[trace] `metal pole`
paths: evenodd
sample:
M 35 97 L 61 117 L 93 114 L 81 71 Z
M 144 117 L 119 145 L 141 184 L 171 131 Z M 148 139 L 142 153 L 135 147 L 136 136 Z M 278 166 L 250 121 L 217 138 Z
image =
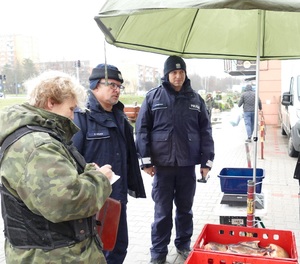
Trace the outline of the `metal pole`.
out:
M 258 10 L 257 30 L 257 49 L 256 68 L 256 83 L 255 100 L 255 104 L 254 123 L 254 153 L 253 158 L 254 156 L 253 169 L 254 167 L 253 174 L 253 181 L 255 185 L 256 179 L 257 157 L 257 151 L 258 131 L 258 109 L 259 89 L 259 79 L 260 59 L 260 52 L 261 44 L 260 46 L 261 38 L 261 10 Z
M 1 74 L 0 77 L 0 87 L 3 92 L 3 96 L 5 99 L 5 95 L 3 83 L 2 77 L 3 78 Z
M 80 60 L 77 60 L 75 63 L 76 70 L 77 80 L 80 81 L 79 74 L 79 69 L 81 65 Z
M 251 168 L 251 162 L 250 151 L 249 144 L 247 141 L 245 144 L 246 151 L 246 155 L 247 159 L 248 168 Z
M 264 117 L 262 111 L 261 112 L 260 128 L 260 133 L 261 149 L 261 159 L 264 159 L 264 148 L 265 132 L 265 126 Z
M 255 214 L 255 185 L 253 181 L 249 180 L 248 179 L 247 192 L 247 227 L 254 227 L 255 223 L 255 217 L 254 212 Z
M 105 65 L 105 82 L 107 85 L 108 81 L 108 77 L 107 68 L 107 64 L 106 49 L 106 43 L 104 39 L 104 51 Z
M 257 47 L 256 68 L 256 84 L 255 99 L 255 103 L 254 124 L 254 149 L 253 170 L 253 177 L 252 181 L 253 187 L 253 192 L 248 192 L 248 199 L 253 201 L 252 211 L 250 212 L 254 215 L 252 216 L 255 220 L 255 189 L 254 187 L 256 183 L 256 179 L 257 159 L 257 155 L 258 127 L 258 112 L 259 90 L 259 80 L 260 60 L 261 38 L 261 30 L 262 10 L 258 10 L 257 29 Z M 254 225 L 253 224 L 254 220 L 252 223 L 252 227 Z M 247 219 L 248 217 L 248 213 L 247 213 Z M 249 212 L 249 207 L 248 210 Z
M 18 87 L 16 73 L 14 69 L 14 82 L 16 95 L 18 95 Z
M 3 96 L 5 99 L 6 95 L 5 84 L 5 82 L 2 78 L 1 82 L 3 91 Z
M 79 67 L 76 67 L 76 73 L 78 81 L 80 80 L 79 77 Z

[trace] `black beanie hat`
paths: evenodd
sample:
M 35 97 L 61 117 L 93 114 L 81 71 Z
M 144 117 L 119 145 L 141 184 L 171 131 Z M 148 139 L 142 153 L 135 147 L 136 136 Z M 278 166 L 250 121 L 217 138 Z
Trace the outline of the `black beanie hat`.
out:
M 164 74 L 165 76 L 169 73 L 174 70 L 178 70 L 181 69 L 185 71 L 186 73 L 186 65 L 184 61 L 181 57 L 172 55 L 174 56 L 171 56 L 165 61 L 164 66 Z
M 91 74 L 89 78 L 90 84 L 90 89 L 95 89 L 100 79 L 105 79 L 105 64 L 99 64 L 93 69 Z M 107 68 L 107 78 L 116 80 L 122 83 L 123 83 L 123 80 L 121 72 L 118 69 L 118 68 L 112 65 L 107 64 L 106 66 Z

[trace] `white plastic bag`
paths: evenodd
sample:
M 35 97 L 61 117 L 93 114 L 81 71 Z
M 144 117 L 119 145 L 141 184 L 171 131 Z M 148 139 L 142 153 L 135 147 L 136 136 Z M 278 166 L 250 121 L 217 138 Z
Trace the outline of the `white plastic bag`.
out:
M 242 118 L 242 112 L 240 108 L 236 106 L 233 108 L 232 108 L 230 117 L 229 121 L 232 126 L 234 126 L 234 127 L 239 125 L 239 123 Z

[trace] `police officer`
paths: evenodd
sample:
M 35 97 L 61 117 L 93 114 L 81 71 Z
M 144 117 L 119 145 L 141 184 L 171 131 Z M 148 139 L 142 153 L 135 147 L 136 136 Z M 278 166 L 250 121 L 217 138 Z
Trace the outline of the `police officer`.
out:
M 200 164 L 202 177 L 206 177 L 214 159 L 214 143 L 209 118 L 204 100 L 191 88 L 190 81 L 186 74 L 186 65 L 183 59 L 177 56 L 170 56 L 164 63 L 164 79 L 162 84 L 148 92 L 139 112 L 136 124 L 136 142 L 137 150 L 141 158 L 140 163 L 143 170 L 150 175 L 154 176 L 152 192 L 152 197 L 155 203 L 154 221 L 151 232 L 152 246 L 150 250 L 152 263 L 160 264 L 165 262 L 168 250 L 173 222 L 172 218 L 173 200 L 176 206 L 175 224 L 176 232 L 175 245 L 179 254 L 186 259 L 190 252 L 190 244 L 193 231 L 193 217 L 192 208 L 196 185 L 195 165 Z
M 121 201 L 121 214 L 116 243 L 113 251 L 105 251 L 106 260 L 108 264 L 122 264 L 127 254 L 128 240 L 128 233 L 126 211 L 128 198 L 127 193 L 137 198 L 141 198 L 146 197 L 138 161 L 133 135 L 133 129 L 124 112 L 123 113 L 124 106 L 119 100 L 120 92 L 124 89 L 122 73 L 114 65 L 100 64 L 93 69 L 89 78 L 90 84 L 90 92 L 86 112 L 76 111 L 74 121 L 81 129 L 73 138 L 74 144 L 85 158 L 89 162 L 95 162 L 100 165 L 107 164 L 111 164 L 113 171 L 121 177 L 112 186 L 112 192 L 111 197 Z

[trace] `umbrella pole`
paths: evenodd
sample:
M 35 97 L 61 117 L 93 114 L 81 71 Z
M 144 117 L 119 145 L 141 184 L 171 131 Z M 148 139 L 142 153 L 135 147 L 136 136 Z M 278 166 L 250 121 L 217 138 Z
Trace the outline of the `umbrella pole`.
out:
M 249 144 L 247 141 L 245 144 L 246 151 L 246 155 L 247 159 L 248 168 L 251 168 L 251 162 L 250 151 Z
M 108 80 L 107 65 L 107 61 L 106 50 L 106 43 L 104 39 L 104 52 L 105 66 L 105 82 L 107 86 Z
M 255 185 L 253 181 L 252 180 L 248 180 L 247 189 L 247 227 L 254 227 L 255 225 L 255 217 L 254 213 L 255 209 Z
M 257 47 L 256 68 L 256 81 L 255 102 L 254 124 L 254 153 L 253 158 L 254 156 L 253 165 L 253 177 L 252 182 L 248 182 L 247 202 L 249 199 L 249 204 L 252 200 L 253 202 L 251 207 L 249 210 L 249 206 L 248 204 L 247 215 L 247 226 L 254 226 L 255 212 L 255 191 L 256 179 L 257 157 L 257 152 L 258 130 L 258 109 L 259 87 L 259 79 L 260 59 L 261 37 L 261 10 L 258 10 L 257 29 Z M 249 216 L 249 220 L 248 222 L 248 218 Z

